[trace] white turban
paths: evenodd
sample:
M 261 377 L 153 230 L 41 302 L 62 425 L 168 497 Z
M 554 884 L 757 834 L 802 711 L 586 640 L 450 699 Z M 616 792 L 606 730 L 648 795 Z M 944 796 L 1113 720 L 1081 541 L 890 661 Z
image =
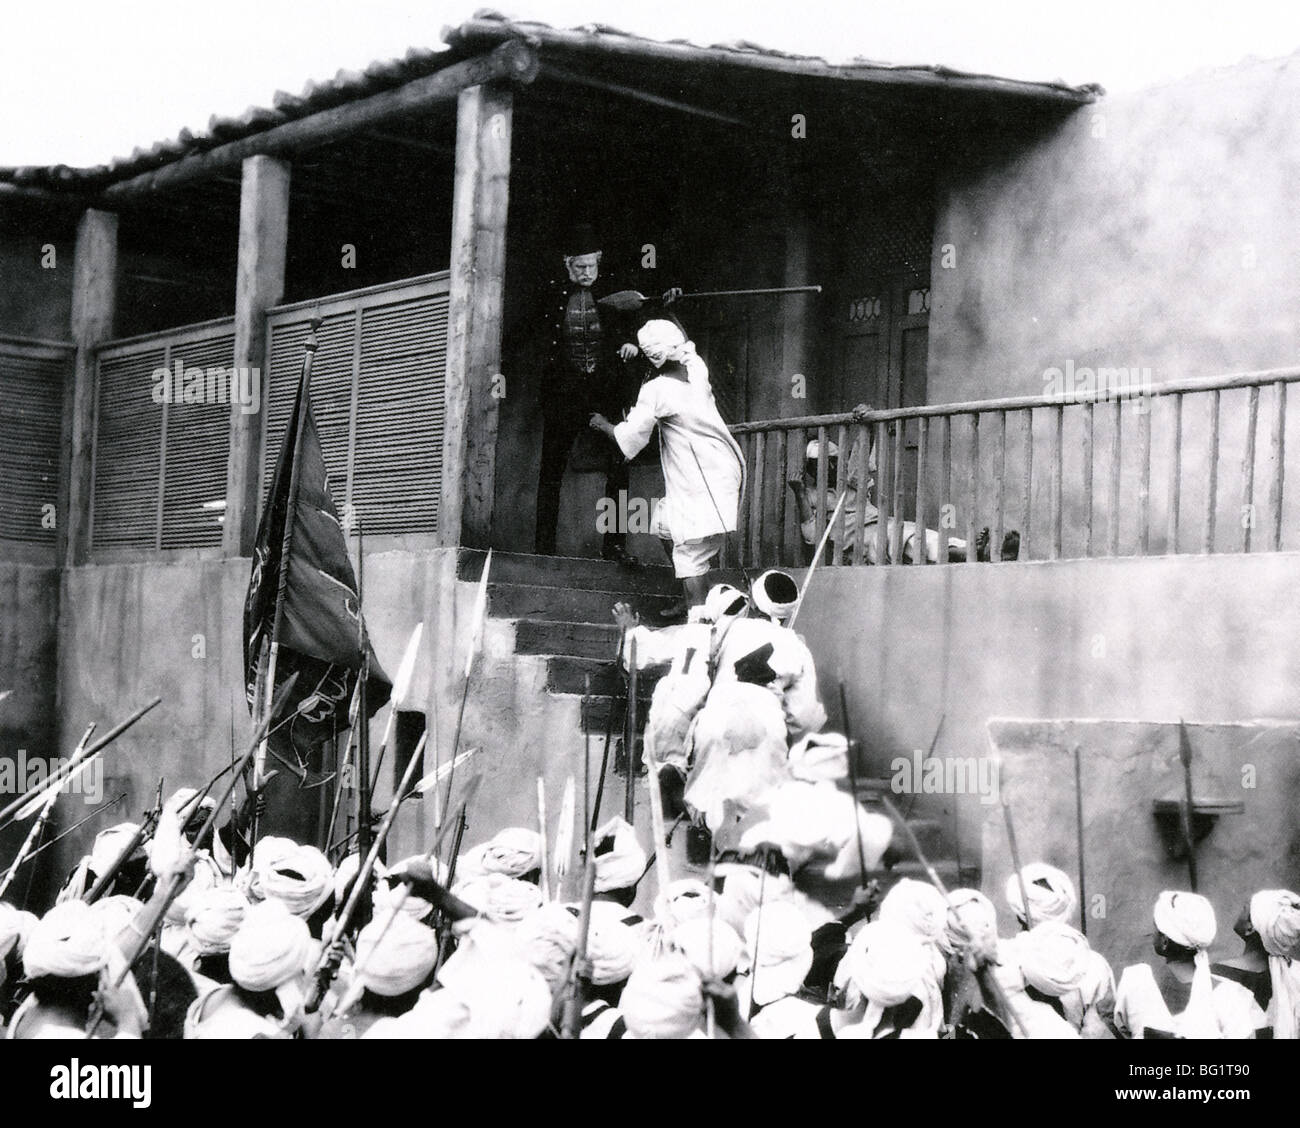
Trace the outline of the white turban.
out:
M 643 352 L 649 352 L 658 349 L 668 353 L 670 358 L 687 344 L 685 334 L 675 322 L 664 319 L 653 319 L 647 321 L 637 332 L 638 343 Z
M 89 857 L 89 868 L 98 877 L 102 877 L 112 869 L 140 828 L 137 823 L 125 822 L 105 829 L 97 834 L 92 845 Z
M 619 1008 L 630 1036 L 640 1039 L 678 1039 L 687 1037 L 699 1028 L 704 1005 L 700 976 L 694 966 L 681 954 L 670 952 L 656 959 L 642 961 L 633 972 L 620 997 Z
M 192 947 L 202 956 L 206 956 L 229 951 L 232 939 L 242 924 L 250 906 L 242 892 L 229 886 L 218 886 L 204 891 L 192 900 L 186 910 L 185 921 Z
M 296 845 L 289 851 L 264 852 L 260 841 L 254 855 L 255 879 L 258 891 L 264 899 L 281 901 L 296 917 L 307 919 L 329 899 L 333 892 L 333 869 L 325 855 L 316 847 L 308 845 Z
M 942 894 L 930 883 L 903 877 L 889 891 L 881 902 L 878 916 L 881 921 L 894 924 L 913 934 L 920 941 L 945 947 L 949 944 L 947 927 L 949 905 Z
M 139 899 L 126 895 L 113 895 L 100 898 L 92 907 L 102 920 L 106 941 L 113 942 L 117 936 L 135 920 L 143 905 Z
M 751 588 L 751 595 L 754 605 L 764 614 L 777 621 L 781 621 L 792 612 L 798 600 L 798 586 L 792 577 L 787 573 L 778 569 L 771 569 L 761 574 L 754 582 Z
M 746 920 L 762 901 L 764 905 L 790 897 L 793 887 L 789 876 L 768 873 L 755 866 L 732 863 L 719 863 L 714 871 L 723 881 L 722 891 L 717 895 L 716 913 L 739 933 L 743 931 Z
M 628 888 L 636 885 L 645 870 L 647 859 L 646 852 L 638 842 L 634 828 L 621 817 L 615 817 L 599 829 L 593 838 L 592 847 L 596 869 L 595 892 L 599 893 Z M 602 853 L 600 848 L 608 842 L 611 847 Z
M 789 750 L 789 763 L 791 772 L 796 779 L 814 783 L 824 781 L 835 783 L 848 777 L 848 743 L 845 736 L 833 733 L 809 733 L 796 742 Z
M 1034 862 L 1022 867 L 1021 876 L 1030 904 L 1032 925 L 1047 920 L 1069 923 L 1077 905 L 1077 896 L 1071 879 L 1061 870 L 1046 863 Z M 1018 920 L 1025 921 L 1024 906 L 1021 897 L 1021 881 L 1013 872 L 1006 884 L 1006 901 Z
M 939 989 L 933 975 L 932 950 L 912 932 L 884 921 L 875 921 L 864 926 L 848 950 L 836 978 L 838 983 L 847 980 L 868 1003 L 861 1030 L 869 1038 L 880 1023 L 884 1010 L 916 997 L 924 1004 L 923 1011 L 904 1034 L 923 1036 L 932 1033 L 934 1022 L 941 1016 Z
M 1015 941 L 1016 956 L 1026 983 L 1047 995 L 1058 998 L 1072 991 L 1081 989 L 1091 972 L 1091 950 L 1085 937 L 1076 929 L 1058 921 L 1044 921 L 1018 936 Z
M 253 864 L 250 872 L 249 889 L 250 899 L 259 900 L 266 899 L 260 884 L 261 875 L 273 867 L 281 859 L 292 855 L 298 848 L 298 843 L 291 839 L 283 836 L 268 835 L 257 840 L 254 853 Z
M 357 939 L 355 967 L 359 984 L 381 996 L 394 997 L 413 990 L 427 979 L 433 970 L 438 954 L 438 936 L 433 930 L 403 914 L 380 914 L 360 931 Z
M 46 976 L 73 978 L 94 974 L 104 966 L 108 958 L 108 941 L 104 929 L 104 917 L 82 901 L 69 901 L 54 906 L 32 929 L 24 948 L 23 961 L 24 974 L 30 979 Z
M 207 891 L 217 887 L 223 883 L 225 878 L 216 861 L 206 852 L 200 852 L 195 855 L 193 877 L 173 900 L 166 910 L 165 919 L 168 924 L 180 927 L 184 925 L 189 905 L 197 898 Z
M 362 1039 L 435 1040 L 463 1039 L 471 1037 L 472 1012 L 469 1003 L 455 991 L 442 989 L 422 992 L 415 1006 L 404 1014 L 396 1017 L 379 1019 L 362 1034 Z
M 485 872 L 498 873 L 518 879 L 541 865 L 541 838 L 538 832 L 525 828 L 513 827 L 503 829 L 483 845 L 480 863 Z
M 506 957 L 492 962 L 478 960 L 460 975 L 451 990 L 468 1005 L 471 1014 L 467 1037 L 497 1040 L 529 1040 L 538 1038 L 545 1030 L 550 1020 L 552 1001 L 551 989 L 540 972 L 518 957 Z
M 640 951 L 640 938 L 636 930 L 624 922 L 630 911 L 612 902 L 593 900 L 587 943 L 587 957 L 591 964 L 593 984 L 600 986 L 621 982 L 630 976 Z
M 373 903 L 376 917 L 380 916 L 382 911 L 400 903 L 400 911 L 416 921 L 425 922 L 433 911 L 434 905 L 413 892 L 411 887 L 397 879 L 415 863 L 427 861 L 423 855 L 416 855 L 397 862 L 380 876 L 373 891 Z M 430 859 L 431 867 L 437 881 L 442 881 L 443 866 L 438 859 Z M 338 895 L 336 882 L 336 900 L 342 902 Z
M 1272 989 L 1270 1011 L 1275 1039 L 1300 1039 L 1300 986 L 1292 962 L 1300 953 L 1300 897 L 1287 890 L 1267 890 L 1258 892 L 1251 898 L 1249 910 L 1251 922 L 1267 953 Z
M 737 970 L 743 955 L 743 942 L 735 930 L 720 919 L 714 919 L 711 929 L 708 915 L 691 917 L 668 932 L 668 944 L 684 955 L 702 976 L 725 978 Z
M 946 925 L 949 945 L 953 948 L 971 949 L 977 954 L 991 957 L 995 955 L 998 941 L 996 907 L 980 890 L 964 888 L 951 891 L 948 899 L 949 909 Z
M 793 903 L 778 901 L 764 904 L 761 909 L 755 909 L 745 921 L 743 932 L 749 967 L 749 993 L 755 1003 L 761 1006 L 798 991 L 809 972 L 813 959 L 811 943 L 812 931 L 809 921 Z
M 521 956 L 542 974 L 554 992 L 566 982 L 572 959 L 577 949 L 579 926 L 579 919 L 563 905 L 551 902 L 526 917 L 518 927 L 517 939 Z
M 716 624 L 728 619 L 744 616 L 748 609 L 748 603 L 744 592 L 730 584 L 720 583 L 712 587 L 706 595 L 702 615 L 705 621 Z
M 694 878 L 684 878 L 672 882 L 657 895 L 654 905 L 654 917 L 668 929 L 709 912 L 710 890 L 702 881 Z
M 302 919 L 291 914 L 285 905 L 277 899 L 251 905 L 230 943 L 229 965 L 232 979 L 246 990 L 257 992 L 274 990 L 293 981 L 304 972 L 312 947 L 310 932 Z
M 1183 1025 L 1190 1037 L 1220 1037 L 1213 1000 L 1213 983 L 1207 948 L 1212 944 L 1217 932 L 1217 922 L 1212 904 L 1204 897 L 1194 893 L 1164 891 L 1158 896 L 1153 915 L 1155 928 L 1176 945 L 1193 951 L 1195 964 L 1188 1006 L 1183 1015 Z
M 513 924 L 519 922 L 542 904 L 541 890 L 534 884 L 497 873 L 488 873 L 481 876 L 457 883 L 452 893 L 482 913 L 490 920 L 502 924 Z

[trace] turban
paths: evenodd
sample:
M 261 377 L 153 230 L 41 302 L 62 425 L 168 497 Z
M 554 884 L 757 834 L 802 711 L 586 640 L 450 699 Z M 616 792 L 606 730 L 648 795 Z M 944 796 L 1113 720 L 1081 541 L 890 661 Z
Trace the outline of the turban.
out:
M 184 926 L 189 905 L 205 892 L 221 885 L 225 880 L 220 868 L 213 858 L 205 852 L 196 853 L 193 877 L 190 881 L 173 900 L 166 911 L 165 919 L 169 925 Z
M 591 964 L 592 983 L 599 986 L 622 982 L 631 974 L 640 950 L 640 938 L 636 930 L 624 922 L 629 911 L 614 903 L 606 901 L 593 901 L 587 943 L 587 957 Z
M 678 953 L 668 953 L 656 959 L 641 962 L 631 976 L 620 998 L 619 1008 L 630 1036 L 640 1039 L 668 1039 L 685 1038 L 698 1029 L 704 1004 L 699 973 L 685 957 Z
M 637 337 L 638 343 L 643 352 L 649 352 L 657 349 L 671 354 L 675 350 L 679 350 L 688 343 L 681 328 L 675 322 L 664 319 L 653 319 L 648 321 L 638 330 Z
M 538 832 L 524 828 L 507 828 L 502 830 L 483 846 L 480 864 L 487 873 L 499 873 L 512 878 L 519 878 L 541 866 L 541 838 Z
M 782 620 L 792 612 L 798 600 L 799 587 L 789 574 L 777 569 L 772 569 L 765 572 L 756 579 L 751 588 L 751 595 L 754 605 L 764 614 L 778 621 Z
M 468 1006 L 470 1015 L 466 1036 L 477 1039 L 494 1039 L 532 1040 L 540 1036 L 549 1024 L 552 1006 L 551 990 L 541 973 L 522 959 L 507 956 L 493 961 L 477 960 L 458 977 L 455 986 L 448 989 Z
M 743 929 L 745 947 L 749 957 L 750 993 L 754 1001 L 761 1006 L 798 991 L 811 968 L 813 957 L 811 943 L 812 929 L 805 915 L 793 903 L 778 901 L 764 904 L 761 909 L 755 909 L 746 920 Z
M 24 929 L 24 923 L 17 909 L 5 902 L 0 902 L 0 961 L 4 960 L 19 943 Z
M 684 878 L 670 883 L 655 899 L 654 914 L 657 920 L 668 929 L 709 912 L 710 889 L 700 880 L 693 878 Z
M 1213 1002 L 1213 983 L 1207 949 L 1214 940 L 1217 930 L 1215 913 L 1209 900 L 1195 893 L 1165 891 L 1159 894 L 1154 910 L 1154 922 L 1156 929 L 1175 944 L 1194 952 L 1195 966 L 1188 1005 L 1183 1014 L 1183 1027 L 1189 1037 L 1221 1037 Z
M 676 926 L 668 934 L 669 944 L 684 955 L 702 976 L 724 978 L 736 971 L 743 955 L 743 942 L 735 930 L 720 919 L 715 919 L 711 925 L 706 915 L 694 917 Z
M 837 782 L 848 777 L 848 741 L 843 735 L 835 733 L 808 733 L 790 748 L 788 759 L 791 771 L 796 779 L 815 783 L 821 781 Z
M 355 967 L 357 983 L 381 996 L 394 997 L 413 990 L 427 979 L 432 971 L 438 955 L 438 937 L 433 930 L 403 914 L 386 913 L 378 916 L 360 931 L 357 939 Z
M 254 864 L 250 874 L 249 887 L 250 898 L 257 900 L 266 899 L 261 887 L 261 876 L 280 860 L 290 855 L 298 849 L 298 843 L 288 837 L 269 835 L 258 839 L 255 851 Z
M 646 868 L 647 854 L 637 841 L 635 830 L 622 817 L 614 817 L 596 832 L 592 846 L 596 869 L 595 892 L 599 893 L 634 887 Z
M 444 989 L 423 992 L 412 1009 L 401 1016 L 378 1019 L 360 1036 L 364 1039 L 436 1040 L 463 1039 L 470 1037 L 472 1015 L 470 1005 L 455 991 Z
M 793 890 L 791 879 L 784 875 L 769 874 L 754 866 L 732 863 L 719 863 L 715 869 L 716 876 L 723 879 L 722 891 L 717 896 L 716 911 L 720 917 L 739 933 L 743 931 L 746 920 L 762 901 L 765 905 L 788 898 Z
M 1251 899 L 1249 909 L 1251 922 L 1267 953 L 1272 989 L 1271 1016 L 1275 1039 L 1300 1039 L 1300 987 L 1291 961 L 1300 955 L 1300 898 L 1293 892 L 1282 890 L 1269 890 L 1256 893 Z
M 415 920 L 424 922 L 435 908 L 432 903 L 417 895 L 399 879 L 413 863 L 426 861 L 425 856 L 417 855 L 399 861 L 380 875 L 373 892 L 373 901 L 376 916 L 380 916 L 380 910 L 396 905 L 400 898 L 400 911 Z M 438 859 L 430 859 L 431 867 L 436 879 L 441 882 L 443 878 L 443 869 Z M 336 900 L 341 904 L 342 898 L 338 895 L 336 882 Z
M 113 895 L 104 897 L 94 903 L 92 907 L 101 919 L 107 941 L 113 942 L 116 937 L 135 920 L 137 915 L 143 907 L 143 902 L 134 897 L 126 895 Z
M 106 963 L 109 955 L 103 916 L 82 901 L 69 901 L 55 906 L 33 926 L 24 948 L 23 961 L 24 974 L 30 979 L 46 976 L 73 978 L 90 975 L 99 971 Z
M 489 919 L 500 924 L 515 924 L 543 904 L 540 889 L 534 884 L 495 873 L 489 873 L 456 884 L 453 894 L 483 914 Z
M 954 948 L 972 949 L 978 954 L 994 957 L 998 942 L 996 909 L 993 903 L 980 891 L 973 889 L 958 889 L 951 892 L 948 899 L 949 910 L 946 922 L 948 945 Z
M 1034 862 L 1023 866 L 1020 872 L 1030 904 L 1030 911 L 1033 925 L 1048 919 L 1068 923 L 1077 905 L 1077 896 L 1072 882 L 1064 872 L 1046 863 Z M 1006 885 L 1006 900 L 1016 917 L 1023 923 L 1026 919 L 1021 897 L 1020 880 L 1013 872 Z
M 813 439 L 807 445 L 805 452 L 805 460 L 814 460 L 820 457 L 820 445 L 819 440 Z M 834 458 L 838 456 L 838 445 L 831 441 L 827 441 L 827 458 Z
M 218 886 L 204 891 L 190 901 L 185 914 L 185 922 L 193 948 L 201 957 L 229 951 L 232 940 L 244 920 L 250 905 L 243 893 L 229 886 Z
M 557 903 L 547 903 L 520 923 L 517 937 L 521 956 L 542 974 L 554 992 L 566 982 L 572 960 L 578 945 L 579 920 L 565 907 Z
M 861 1032 L 869 1038 L 879 1025 L 885 1009 L 902 1004 L 911 998 L 918 998 L 926 1008 L 909 1029 L 913 1036 L 932 1033 L 933 1022 L 941 1014 L 938 985 L 934 978 L 931 951 L 915 934 L 901 927 L 882 921 L 868 923 L 859 933 L 844 959 L 848 980 L 868 1003 Z
M 246 912 L 242 923 L 230 942 L 229 963 L 232 980 L 246 990 L 259 992 L 275 990 L 288 983 L 294 982 L 306 969 L 306 964 L 312 949 L 311 937 L 305 921 L 291 914 L 281 901 L 267 901 L 251 906 Z
M 98 832 L 92 845 L 89 858 L 89 867 L 98 877 L 102 877 L 114 867 L 140 828 L 138 824 L 125 822 Z
M 294 844 L 294 849 L 264 853 L 259 841 L 254 860 L 255 880 L 258 891 L 264 899 L 281 901 L 295 917 L 307 919 L 329 899 L 333 892 L 333 870 L 324 854 L 315 846 Z
M 1079 931 L 1058 921 L 1044 921 L 1018 936 L 1015 943 L 1017 958 L 1026 983 L 1047 995 L 1058 998 L 1074 990 L 1080 990 L 1089 976 L 1091 951 L 1087 941 Z
M 727 618 L 743 616 L 749 608 L 745 593 L 730 584 L 720 583 L 711 588 L 707 594 L 704 604 L 703 616 L 704 620 L 716 624 Z
M 880 904 L 879 920 L 896 925 L 911 933 L 920 941 L 946 947 L 948 943 L 948 902 L 930 883 L 902 877 L 889 891 Z

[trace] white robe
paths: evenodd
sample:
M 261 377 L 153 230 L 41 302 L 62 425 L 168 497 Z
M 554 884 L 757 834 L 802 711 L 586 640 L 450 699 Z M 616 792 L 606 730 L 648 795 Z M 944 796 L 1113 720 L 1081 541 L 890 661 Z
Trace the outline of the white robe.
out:
M 624 422 L 614 425 L 615 438 L 625 458 L 632 459 L 647 445 L 657 424 L 660 432 L 660 455 L 665 484 L 665 498 L 656 511 L 656 524 L 677 545 L 735 531 L 744 475 L 743 455 L 718 412 L 703 361 L 692 355 L 686 361 L 687 379 L 671 375 L 658 375 L 642 385 L 637 401 Z

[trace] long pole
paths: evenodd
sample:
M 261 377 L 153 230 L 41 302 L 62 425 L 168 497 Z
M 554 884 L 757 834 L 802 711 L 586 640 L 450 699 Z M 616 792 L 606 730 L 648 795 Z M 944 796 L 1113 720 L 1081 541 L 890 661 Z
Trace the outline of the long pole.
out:
M 1001 760 L 998 765 L 999 796 L 1003 812 L 1004 824 L 1008 840 L 1008 846 L 1022 901 L 1024 920 L 1025 931 L 1032 929 L 1034 923 L 1015 834 L 1013 818 L 1010 801 L 1005 788 Z
M 859 886 L 865 886 L 867 879 L 867 869 L 860 822 L 859 801 L 855 761 L 855 751 L 851 733 L 844 680 L 840 676 L 838 683 L 844 733 L 846 741 L 846 755 L 850 784 L 852 793 L 855 821 L 855 832 L 860 868 Z
M 1192 750 L 1185 724 L 1180 717 L 1179 728 L 1179 751 L 1184 781 L 1184 801 L 1182 813 L 1182 820 L 1191 892 L 1198 892 L 1198 877 L 1192 821 L 1194 809 L 1192 770 Z
M 819 285 L 808 285 L 804 286 L 708 291 L 700 291 L 678 295 L 677 301 L 693 298 L 742 296 L 771 295 L 807 293 L 821 293 L 823 288 Z
M 589 847 L 590 839 L 590 832 L 594 832 L 600 817 L 612 741 L 613 719 L 617 696 L 611 686 L 605 721 L 604 741 L 602 751 L 602 758 L 594 804 L 589 812 L 587 841 Z M 615 679 L 622 680 L 621 663 L 625 632 L 620 629 L 617 649 L 612 669 Z
M 1076 810 L 1076 832 L 1081 933 L 1086 936 L 1087 932 L 1087 911 L 1085 849 L 1085 835 L 1083 807 L 1081 748 L 1077 741 L 1073 746 L 1073 752 Z
M 794 608 L 786 624 L 789 628 L 793 629 L 813 576 L 821 561 L 827 542 L 836 523 L 848 493 L 847 487 L 838 499 L 817 546 L 816 552 L 805 576 Z
M 636 640 L 634 636 L 629 644 L 628 690 L 627 705 L 625 712 L 625 737 L 624 741 L 626 768 L 627 772 L 625 796 L 625 819 L 630 824 L 634 823 L 635 808 L 636 750 L 638 676 L 636 661 Z

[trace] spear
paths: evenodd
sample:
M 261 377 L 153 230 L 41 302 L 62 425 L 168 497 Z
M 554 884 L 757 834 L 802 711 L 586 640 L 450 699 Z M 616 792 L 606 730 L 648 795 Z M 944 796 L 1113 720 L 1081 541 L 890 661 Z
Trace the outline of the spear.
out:
M 1076 833 L 1079 881 L 1079 897 L 1081 932 L 1085 937 L 1087 932 L 1087 909 L 1085 868 L 1084 829 L 1081 750 L 1080 746 L 1076 741 L 1073 746 L 1073 754 L 1076 808 Z
M 418 655 L 423 629 L 423 621 L 416 624 L 411 634 L 396 674 L 390 696 L 391 706 L 373 772 L 370 788 L 372 795 L 377 786 L 380 772 L 386 751 L 393 737 L 397 715 L 408 694 Z
M 1192 823 L 1194 808 L 1192 772 L 1192 749 L 1184 721 L 1180 717 L 1179 728 L 1179 752 L 1184 780 L 1185 801 L 1183 805 L 1182 822 L 1186 848 L 1190 887 L 1192 893 L 1197 891 L 1198 879 Z
M 999 757 L 998 764 L 998 789 L 1008 841 L 1008 846 L 1021 897 L 1024 917 L 1024 927 L 1026 931 L 1032 929 L 1033 923 L 1031 909 L 1016 839 L 1010 801 L 1003 780 L 1003 764 Z
M 564 885 L 570 869 L 573 851 L 576 798 L 576 789 L 574 777 L 569 775 L 564 786 L 553 851 L 554 857 L 554 869 L 556 880 L 555 895 L 558 900 L 563 894 Z
M 82 826 L 100 814 L 122 802 L 126 797 L 126 793 L 124 792 L 117 797 L 102 804 L 93 811 L 49 841 L 42 844 L 28 855 L 24 860 L 24 864 L 33 860 L 43 852 L 72 834 Z
M 585 985 L 590 982 L 591 970 L 588 964 L 588 945 L 596 870 L 595 859 L 589 853 L 584 874 L 580 913 L 577 950 L 571 966 L 561 1034 L 562 1039 L 572 1040 L 578 1037 L 581 1014 L 584 1003 Z
M 588 813 L 588 822 L 586 839 L 589 849 L 590 841 L 590 833 L 595 830 L 599 820 L 609 759 L 609 753 L 612 740 L 613 716 L 616 697 L 611 687 L 606 717 L 602 758 L 594 804 Z M 614 674 L 621 677 L 622 654 L 625 636 L 625 632 L 621 627 L 613 667 Z
M 448 775 L 444 809 L 450 807 L 454 776 L 454 771 L 462 730 L 464 714 L 468 696 L 473 663 L 481 647 L 487 610 L 489 576 L 492 559 L 492 549 L 488 549 L 477 593 L 472 619 L 472 632 L 466 658 L 456 724 L 451 754 L 452 770 Z M 435 814 L 435 828 L 441 828 L 442 809 Z
M 45 782 L 34 787 L 14 800 L 0 812 L 0 830 L 9 824 L 10 817 L 33 801 L 39 795 L 48 794 L 49 789 L 58 790 L 74 772 L 82 771 L 92 758 L 151 710 L 161 703 L 162 697 L 155 697 L 85 750 L 80 762 L 73 764 L 65 764 L 49 776 Z
M 826 545 L 848 495 L 847 487 L 840 495 L 836 503 L 817 546 L 816 552 L 805 576 L 795 606 L 786 623 L 786 627 L 793 628 L 814 574 L 823 556 Z
M 537 801 L 540 847 L 540 890 L 543 902 L 550 900 L 550 884 L 547 819 L 545 787 L 544 778 L 538 775 L 537 780 Z
M 636 663 L 636 640 L 634 636 L 630 641 L 629 652 L 627 705 L 625 712 L 625 729 L 624 748 L 627 774 L 625 796 L 625 819 L 630 824 L 634 823 L 635 805 L 636 748 L 638 673 Z
M 63 788 L 52 790 L 44 802 L 40 814 L 22 845 L 14 861 L 0 883 L 0 899 L 10 886 L 19 868 L 37 841 L 43 834 L 59 795 L 63 793 Z M 85 748 L 96 726 L 92 720 L 71 757 L 71 765 L 75 766 L 84 754 Z
M 85 902 L 92 904 L 99 900 L 112 885 L 123 867 L 130 859 L 156 824 L 161 815 L 164 777 L 160 776 L 157 784 L 154 807 L 146 813 L 135 833 L 104 874 L 98 876 L 95 884 L 82 898 Z

